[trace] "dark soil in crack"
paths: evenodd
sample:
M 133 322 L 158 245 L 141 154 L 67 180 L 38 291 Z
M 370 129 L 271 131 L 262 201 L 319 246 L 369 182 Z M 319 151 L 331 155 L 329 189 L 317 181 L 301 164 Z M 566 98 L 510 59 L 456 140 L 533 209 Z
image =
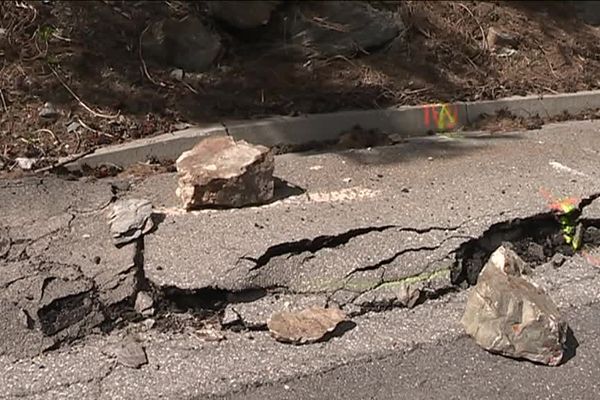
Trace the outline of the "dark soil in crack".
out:
M 568 257 L 574 256 L 575 252 L 571 245 L 567 244 L 555 215 L 551 214 L 543 214 L 528 218 L 499 223 L 489 228 L 480 238 L 474 239 L 464 244 L 457 252 L 457 260 L 452 278 L 453 282 L 458 285 L 476 285 L 479 274 L 492 253 L 501 245 L 506 245 L 510 247 L 526 262 L 533 268 L 550 261 L 560 264 Z M 596 220 L 581 220 L 583 229 L 582 242 L 582 248 L 595 247 L 600 247 L 600 223 Z
M 140 69 L 139 36 L 148 24 L 170 17 L 179 19 L 191 15 L 207 21 L 206 1 L 145 1 L 27 2 L 5 1 L 0 3 L 0 89 L 0 171 L 13 167 L 16 156 L 40 158 L 49 163 L 58 157 L 180 129 L 182 123 L 200 124 L 232 118 L 254 118 L 272 115 L 291 115 L 449 101 L 491 99 L 515 95 L 538 94 L 596 89 L 600 86 L 599 31 L 579 20 L 568 2 L 504 2 L 404 1 L 370 2 L 375 7 L 395 12 L 402 16 L 407 28 L 405 42 L 358 54 L 355 58 L 335 57 L 312 63 L 312 68 L 306 68 L 306 59 L 275 52 L 264 44 L 280 40 L 269 30 L 254 32 L 250 41 L 245 31 L 234 31 L 210 20 L 210 28 L 223 37 L 227 49 L 216 66 L 204 73 L 194 83 L 196 93 L 170 76 L 171 68 L 147 62 L 147 68 L 154 81 L 168 83 L 164 87 L 153 83 Z M 484 36 L 489 27 L 499 27 L 518 35 L 517 53 L 500 58 L 484 45 Z M 41 121 L 37 114 L 46 101 L 53 102 L 63 114 L 57 121 Z M 108 119 L 86 110 L 67 87 L 91 109 L 110 116 L 120 113 L 118 118 Z M 66 128 L 76 121 L 82 128 L 76 131 Z

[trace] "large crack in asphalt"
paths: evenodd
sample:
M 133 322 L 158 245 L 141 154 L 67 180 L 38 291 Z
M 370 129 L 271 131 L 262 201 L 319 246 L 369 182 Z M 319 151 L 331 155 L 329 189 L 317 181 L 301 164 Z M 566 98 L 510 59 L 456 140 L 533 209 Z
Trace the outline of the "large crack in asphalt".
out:
M 380 312 L 396 307 L 413 307 L 429 299 L 442 296 L 449 292 L 463 289 L 476 283 L 479 273 L 494 250 L 501 245 L 509 245 L 534 268 L 549 262 L 560 264 L 577 254 L 569 244 L 565 243 L 564 236 L 556 215 L 552 211 L 527 217 L 515 218 L 493 224 L 478 237 L 455 234 L 446 237 L 434 245 L 409 247 L 374 263 L 356 268 L 345 275 L 346 282 L 356 274 L 373 271 L 379 274 L 375 282 L 368 287 L 348 295 L 346 305 L 335 301 L 335 295 L 348 289 L 346 285 L 329 293 L 321 293 L 328 295 L 325 304 L 336 303 L 342 307 L 359 303 L 358 311 L 355 307 L 350 313 L 358 315 L 368 312 Z M 302 257 L 300 263 L 314 259 L 322 249 L 343 249 L 351 240 L 373 233 L 396 229 L 417 234 L 422 234 L 437 230 L 453 233 L 465 224 L 449 227 L 434 227 L 419 229 L 389 225 L 354 229 L 338 235 L 324 236 L 279 244 L 271 247 L 258 258 L 251 259 L 255 264 L 250 271 L 261 270 L 279 257 Z M 313 296 L 321 292 L 298 292 L 283 285 L 262 286 L 262 293 L 251 300 L 237 303 L 228 299 L 246 297 L 244 293 L 224 290 L 200 291 L 184 291 L 171 287 L 164 294 L 167 301 L 177 298 L 176 303 L 199 304 L 197 300 L 183 298 L 210 295 L 215 301 L 211 303 L 212 311 L 234 305 L 230 310 L 237 318 L 237 322 L 228 326 L 236 328 L 266 329 L 266 324 L 245 324 L 240 306 L 273 296 Z M 452 239 L 466 239 L 463 243 L 450 251 L 442 258 L 424 265 L 421 272 L 394 280 L 385 280 L 386 266 L 406 253 L 430 252 L 439 248 Z M 578 219 L 583 228 L 582 245 L 586 249 L 600 247 L 600 219 Z M 576 218 L 580 216 L 584 208 L 600 198 L 600 194 L 595 194 L 580 201 Z M 428 268 L 444 259 L 452 261 L 437 269 Z M 431 284 L 435 279 L 447 277 L 447 281 L 440 285 Z M 392 295 L 380 296 L 378 292 L 393 291 Z M 397 296 L 400 291 L 404 294 L 402 300 Z
M 141 237 L 135 245 L 134 261 L 132 265 L 115 273 L 108 289 L 98 284 L 77 266 L 64 266 L 75 269 L 76 278 L 62 277 L 56 268 L 48 270 L 36 269 L 42 276 L 38 290 L 39 305 L 31 309 L 25 305 L 21 306 L 26 330 L 37 330 L 45 336 L 55 338 L 42 351 L 53 349 L 89 334 L 94 327 L 99 327 L 105 332 L 144 319 L 133 309 L 137 292 L 144 290 L 153 296 L 156 313 L 153 317 L 164 330 L 181 329 L 181 321 L 173 322 L 172 315 L 192 315 L 183 324 L 199 324 L 208 319 L 216 320 L 225 328 L 266 330 L 265 313 L 272 307 L 274 312 L 285 301 L 316 301 L 326 305 L 335 304 L 344 308 L 352 315 L 384 311 L 398 307 L 414 307 L 429 299 L 442 296 L 451 291 L 461 290 L 476 283 L 478 275 L 491 254 L 499 245 L 508 244 L 534 268 L 548 262 L 561 262 L 577 253 L 564 240 L 562 231 L 555 214 L 550 212 L 495 223 L 476 238 L 458 232 L 469 220 L 457 226 L 416 228 L 391 225 L 357 228 L 335 235 L 325 235 L 271 246 L 258 258 L 244 258 L 255 263 L 249 270 L 249 275 L 256 274 L 282 258 L 298 258 L 300 264 L 313 261 L 326 249 L 341 252 L 354 241 L 392 230 L 401 234 L 427 235 L 439 231 L 443 238 L 432 244 L 409 246 L 374 262 L 354 268 L 342 277 L 343 285 L 335 290 L 298 291 L 283 284 L 274 284 L 237 291 L 208 287 L 189 289 L 156 286 L 146 277 L 144 267 L 144 241 Z M 441 249 L 438 257 L 425 263 L 416 273 L 394 278 L 387 277 L 388 268 L 400 258 L 410 253 L 430 254 Z M 600 247 L 600 219 L 582 218 L 582 246 L 592 248 Z M 27 256 L 27 246 L 56 232 L 52 231 L 32 240 L 22 239 L 13 240 L 0 235 L 0 258 L 6 260 L 12 255 L 11 246 L 24 242 L 16 262 Z M 111 290 L 129 279 L 133 273 L 132 291 L 121 300 L 106 306 L 99 298 L 103 290 Z M 5 291 L 20 290 L 15 286 L 26 285 L 32 276 L 20 275 L 1 283 L 0 288 Z M 45 303 L 41 301 L 56 283 L 68 288 L 67 293 Z M 357 285 L 352 279 L 362 274 L 374 274 L 375 278 L 366 286 Z M 599 193 L 580 201 L 577 217 L 581 216 L 582 210 L 599 198 Z M 243 307 L 254 307 L 249 313 L 256 313 L 258 306 L 261 320 L 248 321 Z M 452 245 L 452 240 L 460 240 L 461 244 L 448 251 L 442 247 Z M 227 311 L 234 317 L 232 323 L 226 321 Z M 71 226 L 73 215 L 66 220 L 67 227 Z
M 418 234 L 426 233 L 438 230 L 443 231 L 454 231 L 460 228 L 460 226 L 450 227 L 435 227 L 419 228 L 403 227 L 395 225 L 386 225 L 382 226 L 359 228 L 350 230 L 336 235 L 324 235 L 316 237 L 312 239 L 304 239 L 297 241 L 281 243 L 270 247 L 258 258 L 254 258 L 245 256 L 240 258 L 256 263 L 250 270 L 256 270 L 268 264 L 273 258 L 284 255 L 296 255 L 305 252 L 315 253 L 326 248 L 334 248 L 342 246 L 354 238 L 374 232 L 383 232 L 390 229 L 397 229 L 401 232 L 410 232 Z

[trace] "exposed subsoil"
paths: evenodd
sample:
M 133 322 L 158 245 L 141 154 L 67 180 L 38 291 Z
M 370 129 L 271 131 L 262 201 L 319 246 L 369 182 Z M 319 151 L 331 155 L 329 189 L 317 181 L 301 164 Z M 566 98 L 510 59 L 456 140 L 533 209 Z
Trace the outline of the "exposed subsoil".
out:
M 275 41 L 271 29 L 255 29 L 248 32 L 233 31 L 207 18 L 205 2 L 149 1 L 21 2 L 7 1 L 0 3 L 0 170 L 14 168 L 16 156 L 42 159 L 39 166 L 50 164 L 54 159 L 102 146 L 180 129 L 183 123 L 200 124 L 230 118 L 258 118 L 270 115 L 290 115 L 446 101 L 492 99 L 506 96 L 591 90 L 600 87 L 600 32 L 580 21 L 565 2 L 479 2 L 411 1 L 371 2 L 375 6 L 400 13 L 407 27 L 406 41 L 391 43 L 368 54 L 362 53 L 353 58 L 338 57 L 316 60 L 307 68 L 306 59 L 275 51 L 263 43 Z M 197 15 L 222 36 L 227 50 L 212 69 L 184 85 L 170 78 L 170 69 L 147 62 L 148 70 L 154 84 L 143 71 L 139 48 L 140 33 L 151 23 L 169 17 L 182 18 L 187 15 Z M 515 54 L 502 57 L 487 48 L 484 37 L 489 27 L 499 27 L 518 35 Z M 56 121 L 42 121 L 37 115 L 45 102 L 53 102 L 62 114 Z

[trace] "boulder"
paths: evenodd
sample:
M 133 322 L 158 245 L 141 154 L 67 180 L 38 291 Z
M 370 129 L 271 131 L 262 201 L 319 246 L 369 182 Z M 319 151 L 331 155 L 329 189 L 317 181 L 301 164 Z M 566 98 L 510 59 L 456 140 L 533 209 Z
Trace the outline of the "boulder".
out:
M 247 205 L 264 203 L 272 199 L 274 188 L 273 174 L 274 168 L 274 156 L 270 149 L 263 146 L 250 144 L 244 141 L 235 142 L 230 136 L 219 136 L 204 139 L 192 149 L 183 153 L 177 160 L 178 182 L 177 196 L 181 199 L 184 207 L 188 210 L 205 206 L 238 207 Z
M 225 22 L 229 25 L 239 29 L 244 29 L 255 28 L 268 23 L 270 19 L 272 11 L 277 7 L 280 1 L 254 1 L 250 2 L 244 1 L 213 1 L 209 3 L 209 10 L 212 16 Z
M 270 318 L 267 323 L 268 328 L 272 336 L 277 340 L 282 342 L 298 344 L 303 344 L 316 342 L 324 338 L 327 333 L 334 331 L 337 326 L 347 318 L 345 312 L 336 308 L 325 308 L 318 306 L 314 306 L 300 311 L 285 311 L 274 313 Z
M 526 265 L 513 250 L 501 246 L 493 253 L 481 272 L 476 285 L 472 290 L 467 301 L 466 309 L 461 321 L 467 332 L 482 347 L 491 352 L 514 358 L 524 359 L 553 366 L 558 365 L 563 357 L 568 325 L 562 318 L 556 305 L 543 289 L 539 287 L 523 274 Z
M 323 2 L 302 2 L 296 7 L 291 8 L 290 14 L 287 18 L 285 30 L 289 35 L 291 43 L 301 49 L 311 57 L 329 57 L 339 55 L 350 56 L 383 46 L 397 37 L 403 30 L 404 25 L 398 15 L 389 12 L 376 9 L 365 2 L 353 1 L 325 1 Z
M 222 51 L 222 46 L 220 38 L 217 34 L 211 31 L 198 19 L 194 17 L 190 17 L 182 21 L 171 19 L 163 20 L 152 25 L 144 35 L 142 42 L 143 55 L 161 64 L 179 68 L 192 72 L 202 72 L 208 70 Z

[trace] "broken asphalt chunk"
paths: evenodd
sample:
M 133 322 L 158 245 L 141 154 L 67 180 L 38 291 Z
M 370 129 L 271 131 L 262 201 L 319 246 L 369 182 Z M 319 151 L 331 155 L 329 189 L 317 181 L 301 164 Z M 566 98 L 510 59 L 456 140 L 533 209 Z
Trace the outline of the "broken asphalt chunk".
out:
M 154 315 L 154 302 L 151 296 L 147 293 L 143 291 L 139 291 L 136 297 L 134 309 L 140 314 L 146 317 Z
M 143 199 L 126 199 L 115 202 L 109 215 L 110 223 L 110 229 L 114 245 L 121 246 L 125 244 L 136 240 L 144 234 L 148 233 L 154 226 L 151 216 L 153 209 L 150 201 Z
M 139 369 L 143 365 L 148 364 L 147 356 L 144 347 L 138 342 L 132 339 L 125 339 L 122 343 L 117 346 L 114 352 L 118 362 L 123 365 L 130 368 Z
M 301 344 L 313 343 L 322 339 L 329 333 L 335 330 L 338 325 L 347 319 L 345 312 L 339 309 L 333 308 L 325 308 L 317 306 L 313 306 L 298 312 L 282 311 L 273 314 L 268 321 L 267 325 L 271 335 L 278 341 L 286 343 Z
M 178 174 L 178 187 L 176 193 L 183 203 L 183 207 L 189 210 L 205 206 L 240 207 L 247 205 L 264 203 L 272 199 L 274 190 L 273 172 L 274 168 L 274 157 L 272 151 L 267 147 L 251 144 L 244 141 L 237 141 L 227 136 L 205 138 L 193 148 L 181 154 L 176 163 Z
M 553 366 L 559 365 L 563 357 L 568 326 L 562 318 L 556 305 L 543 289 L 539 287 L 522 274 L 526 265 L 515 252 L 501 245 L 492 255 L 480 274 L 476 286 L 472 289 L 467 302 L 466 309 L 461 321 L 467 332 L 480 346 L 489 351 L 513 358 L 524 359 Z

